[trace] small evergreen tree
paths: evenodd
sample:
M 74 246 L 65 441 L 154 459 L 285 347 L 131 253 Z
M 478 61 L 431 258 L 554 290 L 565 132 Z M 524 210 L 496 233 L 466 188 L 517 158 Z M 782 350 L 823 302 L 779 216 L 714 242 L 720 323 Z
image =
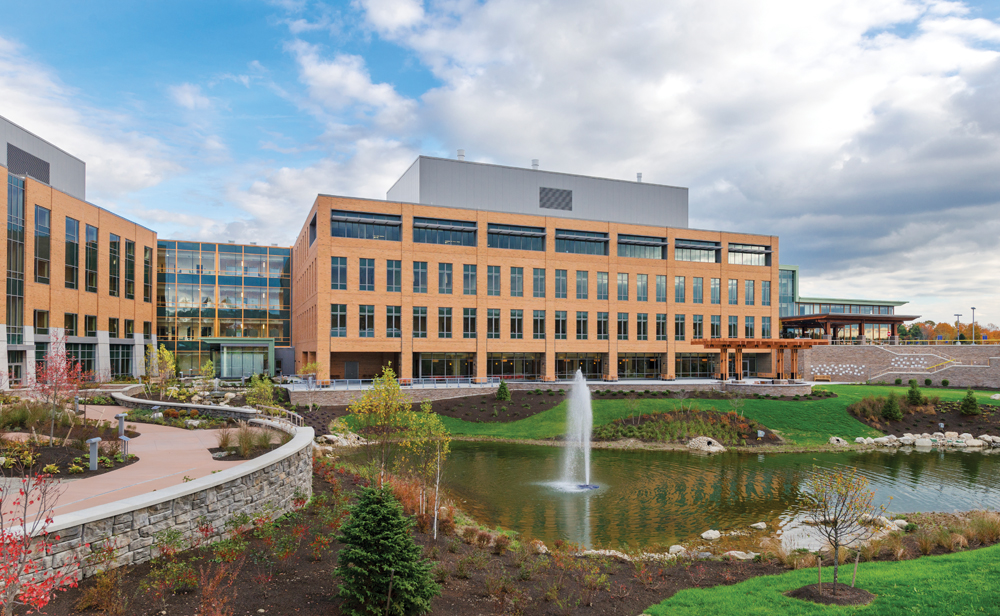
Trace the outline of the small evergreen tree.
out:
M 907 403 L 911 406 L 918 406 L 924 404 L 924 398 L 918 387 L 916 379 L 909 381 L 910 387 L 907 393 Z
M 890 393 L 882 410 L 882 417 L 887 420 L 893 420 L 897 421 L 902 420 L 903 416 L 898 400 L 895 394 Z
M 335 573 L 341 580 L 339 595 L 344 601 L 341 607 L 342 613 L 354 616 L 380 615 L 384 614 L 411 615 L 429 613 L 431 608 L 430 600 L 441 592 L 430 576 L 430 563 L 425 560 L 410 533 L 413 522 L 404 515 L 402 507 L 387 488 L 364 488 L 356 505 L 351 508 L 351 514 L 338 539 L 346 545 L 339 554 L 339 563 Z M 391 579 L 391 599 L 388 593 Z
M 500 384 L 496 393 L 496 401 L 511 401 L 511 393 L 505 380 L 501 380 Z
M 979 405 L 974 393 L 973 390 L 969 389 L 966 394 L 961 403 L 960 410 L 962 415 L 980 415 L 980 410 Z

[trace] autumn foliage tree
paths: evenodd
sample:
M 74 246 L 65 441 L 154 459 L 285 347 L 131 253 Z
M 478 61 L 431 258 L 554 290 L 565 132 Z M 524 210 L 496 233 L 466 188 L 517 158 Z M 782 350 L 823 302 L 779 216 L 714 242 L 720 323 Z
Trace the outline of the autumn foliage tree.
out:
M 157 383 L 161 398 L 165 392 L 170 381 L 175 378 L 176 368 L 175 354 L 168 349 L 162 343 L 158 349 L 152 345 L 148 345 L 146 355 L 146 373 L 151 382 Z
M 85 374 L 80 363 L 73 357 L 67 353 L 65 336 L 57 329 L 51 336 L 48 349 L 43 362 L 38 362 L 35 367 L 35 378 L 32 387 L 32 393 L 35 398 L 50 408 L 53 415 L 53 429 L 55 420 L 55 414 L 77 393 L 85 378 Z
M 366 440 L 365 450 L 367 454 L 369 464 L 377 469 L 379 487 L 383 484 L 389 464 L 397 447 L 404 442 L 413 421 L 412 401 L 402 390 L 391 366 L 385 366 L 382 373 L 373 379 L 372 387 L 366 390 L 361 398 L 354 400 L 348 408 L 357 432 Z

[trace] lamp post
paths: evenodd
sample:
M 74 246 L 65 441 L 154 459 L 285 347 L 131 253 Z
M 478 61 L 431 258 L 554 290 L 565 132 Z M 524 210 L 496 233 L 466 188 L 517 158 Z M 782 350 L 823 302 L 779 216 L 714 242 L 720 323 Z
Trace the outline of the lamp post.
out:
M 956 336 L 956 340 L 955 344 L 960 346 L 960 317 L 963 315 L 955 313 L 957 314 L 953 315 L 956 316 L 957 321 Z
M 975 320 L 975 312 L 976 308 L 975 307 L 971 307 L 972 313 L 972 338 L 973 344 L 976 344 Z

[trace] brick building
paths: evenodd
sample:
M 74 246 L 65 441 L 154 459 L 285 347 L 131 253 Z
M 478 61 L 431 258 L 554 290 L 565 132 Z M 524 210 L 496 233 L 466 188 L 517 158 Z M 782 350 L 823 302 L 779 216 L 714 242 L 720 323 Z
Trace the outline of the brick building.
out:
M 570 377 L 578 368 L 593 379 L 711 377 L 718 373 L 718 356 L 690 343 L 697 338 L 769 338 L 778 334 L 778 237 L 690 229 L 687 225 L 687 189 L 492 165 L 421 156 L 389 191 L 386 201 L 318 195 L 292 250 L 293 294 L 292 331 L 297 367 L 316 361 L 320 378 L 369 378 L 390 361 L 403 378 L 442 377 L 552 379 Z M 769 372 L 770 354 L 746 355 L 743 373 Z
M 8 375 L 9 384 L 24 384 L 32 380 L 34 363 L 44 358 L 52 335 L 65 334 L 68 352 L 82 362 L 84 369 L 105 380 L 120 375 L 138 375 L 142 370 L 143 344 L 154 343 L 154 282 L 156 237 L 155 232 L 86 201 L 85 163 L 0 116 L 0 180 L 6 188 L 7 225 L 1 231 L 6 248 L 0 255 L 0 267 L 6 276 L 6 301 L 2 319 L 6 335 L 0 342 L 0 375 Z

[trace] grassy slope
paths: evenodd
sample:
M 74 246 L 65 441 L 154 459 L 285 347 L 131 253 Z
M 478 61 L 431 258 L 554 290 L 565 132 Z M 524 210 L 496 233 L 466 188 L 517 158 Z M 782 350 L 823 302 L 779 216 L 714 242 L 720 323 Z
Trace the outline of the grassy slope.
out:
M 787 597 L 783 593 L 817 581 L 816 569 L 806 569 L 778 575 L 757 578 L 735 585 L 682 591 L 645 611 L 656 616 L 702 616 L 738 614 L 750 616 L 779 615 L 783 616 L 849 614 L 862 614 L 866 616 L 914 615 L 970 615 L 997 614 L 1000 610 L 1000 588 L 995 581 L 1000 573 L 1000 544 L 989 548 L 899 562 L 865 563 L 859 567 L 858 586 L 878 596 L 870 605 L 863 607 L 841 607 L 823 606 Z M 850 582 L 851 566 L 842 569 L 841 581 Z M 832 581 L 832 571 L 823 573 L 826 581 Z
M 855 420 L 845 409 L 848 405 L 866 396 L 885 395 L 891 391 L 901 395 L 907 388 L 897 387 L 835 385 L 824 387 L 837 393 L 839 397 L 821 400 L 790 402 L 751 399 L 745 401 L 744 412 L 747 416 L 780 433 L 790 444 L 806 446 L 824 444 L 834 435 L 851 440 L 858 436 L 880 436 L 878 432 Z M 477 436 L 517 439 L 547 439 L 565 433 L 566 402 L 556 407 L 522 420 L 501 424 L 475 423 L 447 417 L 441 417 L 449 431 L 454 435 Z M 622 400 L 595 400 L 593 404 L 594 426 L 603 425 L 628 414 Z M 655 413 L 677 408 L 681 402 L 675 399 L 641 400 L 640 413 Z M 925 389 L 925 395 L 938 395 L 943 400 L 960 400 L 964 395 L 964 390 Z M 730 411 L 730 406 L 726 400 L 693 400 L 700 409 L 715 408 L 721 411 Z M 994 392 L 976 392 L 981 403 L 990 402 L 989 395 Z

